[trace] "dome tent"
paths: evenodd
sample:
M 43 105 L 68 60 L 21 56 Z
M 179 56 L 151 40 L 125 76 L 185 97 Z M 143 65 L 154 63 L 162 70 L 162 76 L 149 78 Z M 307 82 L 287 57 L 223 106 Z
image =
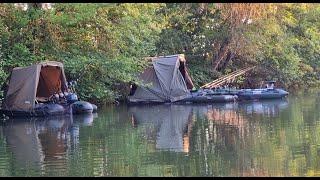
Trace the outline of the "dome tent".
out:
M 155 57 L 151 58 L 152 64 L 151 66 L 147 68 L 140 74 L 139 78 L 144 85 L 142 86 L 138 86 L 134 91 L 131 96 L 127 97 L 130 103 L 153 102 L 159 102 L 157 103 L 166 102 L 175 102 L 190 96 L 190 92 L 189 90 L 193 88 L 193 84 L 186 67 L 186 61 L 183 54 L 176 55 Z
M 63 92 L 67 90 L 67 83 L 62 63 L 53 61 L 49 61 L 43 62 L 30 66 L 26 67 L 17 67 L 13 69 L 11 75 L 8 88 L 3 104 L 3 109 L 9 111 L 15 111 L 32 112 L 35 107 L 35 103 L 37 99 L 47 99 L 55 93 L 59 92 Z

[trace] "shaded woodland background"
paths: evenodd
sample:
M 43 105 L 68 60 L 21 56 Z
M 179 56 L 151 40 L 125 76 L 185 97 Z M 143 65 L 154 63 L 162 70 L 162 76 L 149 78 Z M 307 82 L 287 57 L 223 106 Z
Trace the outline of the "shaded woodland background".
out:
M 223 75 L 242 68 L 256 65 L 257 67 L 245 76 L 237 79 L 235 83 L 238 87 L 259 87 L 264 80 L 276 80 L 280 86 L 293 90 L 318 86 L 320 71 L 319 63 L 320 53 L 320 4 L 290 3 L 263 4 L 247 3 L 225 3 L 221 4 L 193 3 L 142 3 L 138 4 L 116 3 L 63 3 L 59 4 L 37 3 L 20 4 L 0 3 L 0 82 L 2 87 L 0 97 L 3 98 L 4 94 L 12 68 L 19 66 L 26 66 L 42 61 L 59 61 L 64 63 L 66 74 L 68 80 L 78 80 L 77 91 L 81 99 L 101 104 L 108 103 L 125 98 L 128 93 L 128 82 L 137 82 L 137 76 L 148 64 L 143 58 L 153 56 L 179 54 L 185 54 L 188 67 L 194 83 L 198 87 Z

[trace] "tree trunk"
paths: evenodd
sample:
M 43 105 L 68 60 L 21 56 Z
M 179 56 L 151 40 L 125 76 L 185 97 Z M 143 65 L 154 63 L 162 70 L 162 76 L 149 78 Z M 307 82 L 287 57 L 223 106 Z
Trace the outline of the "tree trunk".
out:
M 218 67 L 221 62 L 226 55 L 227 51 L 229 50 L 230 38 L 226 38 L 222 45 L 221 46 L 215 57 L 217 57 L 214 60 L 215 63 L 214 64 L 213 70 L 217 70 Z
M 233 52 L 229 51 L 227 54 L 227 56 L 225 60 L 224 61 L 223 65 L 222 65 L 220 69 L 219 67 L 219 71 L 224 71 L 230 61 L 234 58 L 235 54 Z

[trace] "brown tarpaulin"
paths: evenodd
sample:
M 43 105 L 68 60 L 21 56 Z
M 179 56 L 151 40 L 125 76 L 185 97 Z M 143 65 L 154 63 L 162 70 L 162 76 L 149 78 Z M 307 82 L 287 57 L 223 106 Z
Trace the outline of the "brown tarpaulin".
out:
M 18 67 L 13 69 L 12 71 L 8 89 L 3 105 L 3 109 L 7 110 L 16 111 L 32 111 L 35 105 L 36 96 L 47 97 L 51 96 L 54 92 L 59 90 L 63 91 L 67 90 L 66 80 L 62 63 L 53 61 L 47 61 L 49 62 L 44 62 L 34 65 L 26 67 Z

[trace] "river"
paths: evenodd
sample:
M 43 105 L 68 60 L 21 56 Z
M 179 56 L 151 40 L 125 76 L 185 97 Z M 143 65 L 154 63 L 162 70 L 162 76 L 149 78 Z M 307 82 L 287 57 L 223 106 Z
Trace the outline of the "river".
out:
M 56 117 L 21 119 L 10 119 L 0 125 L 0 176 L 320 176 L 320 98 L 317 92 L 295 95 L 290 95 L 287 99 L 249 102 L 241 102 L 222 104 L 175 105 L 133 106 L 109 106 L 101 109 L 95 114 Z

